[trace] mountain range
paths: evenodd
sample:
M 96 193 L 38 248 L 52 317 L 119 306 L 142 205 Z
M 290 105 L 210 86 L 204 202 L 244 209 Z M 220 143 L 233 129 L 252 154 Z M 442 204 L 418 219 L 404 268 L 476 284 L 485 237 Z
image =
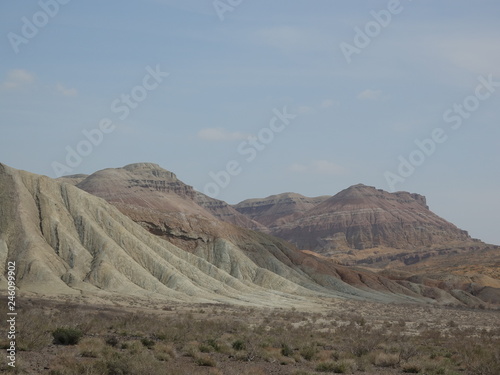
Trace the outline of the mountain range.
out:
M 272 234 L 285 239 L 295 244 L 300 248 L 313 250 L 327 254 L 329 249 L 362 249 L 383 246 L 401 249 L 410 249 L 448 243 L 452 241 L 467 241 L 472 240 L 467 232 L 462 230 L 431 212 L 426 204 L 426 198 L 420 195 L 403 192 L 390 193 L 372 187 L 360 184 L 350 187 L 333 196 L 309 198 L 296 194 L 288 193 L 261 199 L 247 200 L 236 205 L 237 210 L 256 221 L 266 225 Z
M 473 239 L 464 231 L 431 212 L 422 196 L 405 192 L 389 193 L 362 185 L 353 186 L 335 195 L 309 198 L 291 192 L 262 199 L 250 199 L 233 206 L 200 193 L 181 181 L 172 173 L 153 163 L 138 163 L 119 168 L 109 168 L 90 175 L 67 176 L 56 180 L 22 171 L 0 164 L 0 262 L 15 261 L 18 268 L 18 287 L 27 292 L 42 294 L 73 294 L 162 298 L 184 301 L 278 306 L 317 303 L 326 298 L 345 298 L 387 302 L 438 303 L 473 306 L 500 302 L 500 277 L 497 273 L 499 248 Z M 461 270 L 456 259 L 482 253 L 481 262 Z M 0 285 L 4 288 L 6 280 L 3 274 Z

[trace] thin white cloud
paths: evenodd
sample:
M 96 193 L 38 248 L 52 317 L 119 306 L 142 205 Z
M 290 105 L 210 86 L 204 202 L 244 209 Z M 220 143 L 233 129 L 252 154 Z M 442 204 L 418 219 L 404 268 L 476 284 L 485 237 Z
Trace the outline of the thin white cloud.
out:
M 357 96 L 358 99 L 363 100 L 379 100 L 384 99 L 384 96 L 382 91 L 380 90 L 376 90 L 366 89 Z
M 298 163 L 294 163 L 287 169 L 292 172 L 302 173 L 307 172 L 308 168 L 304 165 Z
M 324 175 L 340 175 L 345 173 L 345 168 L 341 166 L 336 163 L 326 160 L 316 160 L 308 164 L 293 163 L 288 169 L 289 171 L 297 173 L 310 173 Z
M 321 102 L 320 107 L 323 108 L 329 108 L 337 105 L 339 103 L 332 99 L 325 99 Z
M 13 69 L 8 72 L 6 79 L 1 85 L 1 87 L 7 90 L 14 90 L 23 88 L 28 86 L 34 83 L 35 79 L 35 75 L 27 70 L 21 69 Z
M 200 130 L 197 134 L 198 137 L 204 140 L 211 141 L 231 141 L 247 139 L 250 135 L 245 133 L 237 132 L 229 132 L 222 128 L 207 128 Z
M 56 86 L 56 90 L 64 96 L 69 96 L 71 97 L 76 96 L 78 95 L 78 91 L 74 88 L 68 88 L 64 87 L 61 83 L 58 83 Z
M 483 32 L 476 35 L 465 35 L 462 33 L 457 33 L 450 35 L 445 35 L 436 38 L 435 35 L 424 37 L 421 43 L 425 45 L 427 50 L 432 55 L 432 62 L 439 58 L 445 65 L 451 65 L 477 75 L 483 75 L 492 74 L 498 76 L 500 75 L 500 51 L 492 46 L 498 45 L 499 40 L 496 36 Z
M 313 107 L 307 106 L 299 106 L 297 109 L 298 113 L 300 114 L 304 114 L 311 113 L 315 111 Z
M 331 174 L 336 175 L 344 173 L 344 168 L 333 162 L 332 162 L 325 160 L 317 160 L 319 161 L 314 161 L 312 165 L 313 166 L 313 170 L 315 173 L 322 174 Z

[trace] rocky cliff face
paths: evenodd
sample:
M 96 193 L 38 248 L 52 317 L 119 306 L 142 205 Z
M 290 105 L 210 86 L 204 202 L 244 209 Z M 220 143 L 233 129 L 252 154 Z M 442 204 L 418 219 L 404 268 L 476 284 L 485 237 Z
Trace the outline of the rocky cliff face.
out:
M 265 227 L 241 214 L 225 202 L 213 199 L 198 192 L 178 179 L 175 174 L 162 168 L 156 164 L 150 163 L 139 163 L 126 166 L 122 168 L 106 169 L 95 173 L 81 181 L 76 186 L 83 190 L 100 197 L 111 203 L 155 234 L 162 234 L 168 237 L 173 232 L 183 232 L 189 237 L 199 237 L 191 233 L 193 228 L 199 228 L 198 234 L 210 235 L 212 226 L 217 226 L 218 219 L 243 227 L 267 232 Z
M 307 253 L 322 254 L 326 258 L 345 265 L 368 267 L 382 272 L 406 287 L 425 295 L 432 295 L 437 292 L 432 287 L 437 287 L 450 294 L 455 298 L 465 301 L 469 298 L 461 293 L 466 292 L 485 301 L 497 304 L 500 299 L 500 276 L 497 271 L 500 247 L 485 244 L 478 240 L 471 239 L 467 233 L 431 212 L 424 196 L 404 192 L 390 193 L 363 185 L 355 185 L 331 197 L 321 197 L 316 204 L 305 197 L 294 194 L 285 194 L 262 199 L 247 200 L 235 206 L 239 211 L 268 226 L 270 233 L 294 243 Z M 410 284 L 417 281 L 418 286 Z
M 136 204 L 143 199 L 138 197 L 137 192 L 143 193 L 143 196 L 148 199 L 169 195 L 173 199 L 170 203 L 173 208 L 183 200 L 187 202 L 193 200 L 196 194 L 193 188 L 179 181 L 174 173 L 165 170 L 155 164 L 149 163 L 138 163 L 119 168 L 107 169 L 99 171 L 89 176 L 77 184 L 76 186 L 95 195 L 99 196 L 108 201 Z M 199 210 L 195 205 L 190 205 L 189 209 L 194 211 Z M 164 200 L 159 205 L 170 204 Z M 187 203 L 183 202 L 183 206 Z
M 285 193 L 283 194 L 275 195 L 262 199 L 252 199 L 246 200 L 234 206 L 235 209 L 242 214 L 268 227 L 272 227 L 289 222 L 306 212 L 325 200 L 329 198 L 329 196 L 311 198 L 295 193 Z
M 430 211 L 423 196 L 404 192 L 390 193 L 371 187 L 360 184 L 344 190 L 332 197 L 320 199 L 318 204 L 308 201 L 309 209 L 304 205 L 292 214 L 283 216 L 258 215 L 252 216 L 247 201 L 235 206 L 240 212 L 248 214 L 258 221 L 263 218 L 272 234 L 291 242 L 300 248 L 325 253 L 337 249 L 362 249 L 383 246 L 401 249 L 410 249 L 460 241 L 470 241 L 468 234 Z M 267 212 L 280 212 L 280 200 L 270 198 L 261 201 Z M 260 206 L 253 201 L 254 208 Z

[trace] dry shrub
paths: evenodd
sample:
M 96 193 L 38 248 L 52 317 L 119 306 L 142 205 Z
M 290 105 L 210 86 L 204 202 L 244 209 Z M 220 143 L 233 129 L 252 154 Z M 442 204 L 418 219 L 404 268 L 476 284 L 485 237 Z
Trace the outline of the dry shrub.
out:
M 198 342 L 194 341 L 190 342 L 188 342 L 183 348 L 183 352 L 185 356 L 191 357 L 195 358 L 196 356 L 199 352 L 199 348 L 200 344 Z
M 73 375 L 78 374 L 99 375 L 106 374 L 106 365 L 101 362 L 96 362 L 80 361 L 75 357 L 71 355 L 65 354 L 67 355 L 61 355 L 50 365 L 51 369 L 48 375 Z
M 173 359 L 177 358 L 177 353 L 175 347 L 171 344 L 159 343 L 155 345 L 154 350 L 154 354 L 156 358 L 160 361 L 169 361 Z
M 407 362 L 418 355 L 419 353 L 419 349 L 417 344 L 413 342 L 405 341 L 403 341 L 398 344 L 399 356 L 400 362 L 402 361 Z
M 134 341 L 130 341 L 126 342 L 126 346 L 128 351 L 131 355 L 138 355 L 147 350 L 142 343 L 136 340 L 132 340 Z
M 375 366 L 382 367 L 394 367 L 399 364 L 399 356 L 400 355 L 391 353 L 392 354 L 382 353 L 376 353 L 373 359 L 373 363 Z
M 243 370 L 241 373 L 241 375 L 268 375 L 268 374 L 265 370 L 260 367 L 253 366 Z
M 273 363 L 279 362 L 283 358 L 281 354 L 281 348 L 277 348 L 268 347 L 264 348 L 263 348 L 260 354 L 260 355 L 266 362 Z M 245 355 L 240 357 L 247 359 L 246 358 L 246 353 Z
M 89 358 L 93 358 L 106 357 L 110 352 L 110 348 L 106 347 L 106 346 L 103 340 L 98 338 L 84 338 L 78 346 L 79 354 L 83 357 Z
M 211 357 L 207 355 L 201 354 L 200 354 L 195 357 L 195 361 L 197 365 L 201 366 L 212 367 L 217 367 L 217 362 Z
M 495 346 L 490 346 L 486 344 L 481 345 L 481 344 L 463 351 L 462 353 L 465 366 L 470 372 L 476 375 L 496 375 L 500 374 L 500 343 L 498 339 Z
M 383 331 L 378 330 L 374 330 L 367 324 L 363 322 L 363 325 L 351 323 L 350 325 L 339 328 L 337 332 L 344 340 L 344 350 L 349 352 L 358 357 L 365 355 L 373 351 L 384 339 L 386 335 Z
M 319 363 L 316 367 L 316 371 L 321 372 L 330 372 L 344 374 L 352 373 L 356 368 L 355 362 L 351 360 L 341 360 L 343 361 L 331 362 L 323 362 Z
M 300 354 L 304 359 L 308 361 L 312 361 L 318 352 L 318 349 L 313 345 L 307 345 L 300 350 Z
M 419 373 L 422 371 L 422 367 L 421 364 L 417 363 L 406 363 L 401 367 L 403 373 Z
M 297 362 L 295 360 L 294 358 L 286 357 L 282 357 L 279 363 L 281 364 L 279 365 L 291 365 Z
M 17 323 L 17 330 L 23 333 L 17 336 L 17 342 L 18 348 L 25 350 L 39 350 L 51 344 L 53 339 L 51 333 L 51 331 L 55 328 L 51 317 L 43 312 L 43 310 L 37 308 L 30 310 L 23 310 L 22 317 Z
M 340 357 L 340 355 L 337 351 L 329 350 L 318 350 L 318 351 L 315 356 L 315 360 L 319 361 L 320 362 L 327 362 L 333 360 L 337 361 Z
M 145 350 L 134 355 L 115 353 L 111 358 L 101 362 L 106 366 L 108 375 L 141 375 L 145 374 L 156 375 L 165 374 L 165 371 L 163 363 L 155 359 L 155 358 L 151 351 Z

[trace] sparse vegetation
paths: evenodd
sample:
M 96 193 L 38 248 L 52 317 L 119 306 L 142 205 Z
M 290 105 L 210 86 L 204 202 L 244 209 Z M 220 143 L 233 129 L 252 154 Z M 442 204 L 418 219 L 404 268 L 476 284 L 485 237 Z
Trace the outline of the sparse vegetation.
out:
M 293 352 L 292 348 L 287 344 L 286 343 L 282 343 L 281 348 L 281 354 L 286 357 L 292 356 Z
M 80 330 L 74 328 L 66 327 L 61 327 L 52 332 L 54 340 L 54 344 L 59 345 L 76 345 L 79 341 L 83 334 Z
M 19 354 L 19 368 L 28 368 L 34 353 L 42 353 L 46 372 L 22 372 L 27 374 L 44 373 L 52 375 L 95 374 L 129 375 L 150 374 L 209 374 L 214 375 L 267 374 L 271 368 L 275 374 L 311 375 L 321 373 L 371 373 L 450 375 L 454 374 L 473 375 L 496 375 L 500 373 L 500 334 L 498 313 L 481 310 L 472 311 L 453 310 L 453 325 L 447 317 L 448 311 L 435 309 L 430 314 L 421 307 L 406 307 L 422 310 L 422 322 L 413 320 L 415 314 L 397 313 L 388 308 L 382 320 L 343 311 L 336 313 L 306 313 L 281 309 L 254 310 L 224 306 L 183 307 L 184 311 L 158 309 L 157 313 L 138 313 L 111 309 L 82 311 L 80 306 L 68 304 L 44 306 L 41 302 L 27 307 L 33 329 Z M 471 318 L 474 314 L 487 314 L 482 326 Z M 5 347 L 6 343 L 0 340 L 0 346 Z M 242 314 L 252 318 L 241 319 Z M 407 318 L 402 324 L 402 315 Z
M 417 374 L 421 372 L 421 368 L 420 365 L 416 364 L 406 364 L 402 366 L 402 372 L 405 373 L 410 373 Z
M 319 363 L 316 367 L 316 371 L 323 372 L 329 372 L 339 374 L 346 374 L 352 372 L 352 365 L 350 362 L 346 361 L 340 361 L 338 362 L 325 362 Z
M 336 363 L 334 362 L 320 362 L 316 367 L 316 371 L 323 372 L 334 372 L 334 370 L 336 367 Z
M 317 348 L 313 345 L 310 345 L 303 347 L 300 352 L 301 356 L 306 360 L 308 361 L 312 361 L 314 357 L 317 353 L 318 352 Z
M 114 336 L 113 336 L 106 339 L 106 344 L 112 346 L 112 347 L 116 347 L 119 343 L 119 340 Z
M 141 342 L 146 348 L 151 349 L 154 347 L 155 343 L 156 342 L 148 338 L 144 338 L 140 340 L 142 341 Z
M 234 350 L 241 351 L 245 349 L 246 347 L 245 342 L 242 340 L 238 339 L 232 343 L 232 347 Z
M 205 355 L 198 355 L 195 359 L 197 364 L 200 366 L 216 367 L 217 365 L 215 360 L 209 356 Z

